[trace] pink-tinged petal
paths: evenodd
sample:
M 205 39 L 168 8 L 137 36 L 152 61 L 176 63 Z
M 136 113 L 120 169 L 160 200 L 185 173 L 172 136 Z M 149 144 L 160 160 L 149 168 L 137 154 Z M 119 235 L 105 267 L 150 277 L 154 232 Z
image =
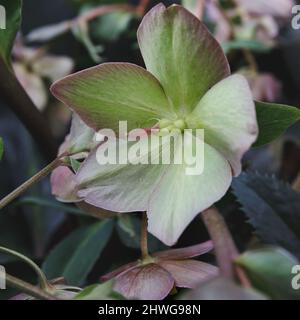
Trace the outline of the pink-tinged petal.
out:
M 221 43 L 229 40 L 231 35 L 231 26 L 228 20 L 226 19 L 225 18 L 223 13 L 217 5 L 212 1 L 207 1 L 205 7 L 206 7 L 206 11 L 209 21 L 213 22 L 215 24 L 214 31 L 214 37 Z
M 33 71 L 43 77 L 47 78 L 52 81 L 55 81 L 71 73 L 74 67 L 74 63 L 72 59 L 68 57 L 64 56 L 45 55 L 40 58 L 35 60 L 32 66 Z
M 153 256 L 158 258 L 161 260 L 168 260 L 172 259 L 177 260 L 190 258 L 202 255 L 209 252 L 213 249 L 213 243 L 210 239 L 209 241 L 195 245 L 183 248 L 175 249 L 168 250 L 155 253 Z
M 257 15 L 269 15 L 277 17 L 286 18 L 290 16 L 291 14 L 292 6 L 296 3 L 292 0 L 252 0 L 253 1 L 245 0 L 237 0 L 237 3 L 242 6 L 242 8 L 248 11 L 249 13 Z
M 147 215 L 148 217 L 148 231 L 158 238 L 166 244 L 170 246 L 174 244 L 191 221 L 202 211 L 206 209 L 222 198 L 230 186 L 232 178 L 232 174 L 230 166 L 228 162 L 221 154 L 208 144 L 204 144 L 204 155 L 203 171 L 198 174 L 192 175 L 187 174 L 187 166 L 185 162 L 181 165 L 172 163 L 162 176 L 151 197 L 149 202 Z M 186 146 L 184 151 L 188 154 L 188 146 Z M 191 159 L 188 159 L 187 163 L 192 163 Z M 191 148 L 196 145 L 192 143 Z
M 75 174 L 69 168 L 64 166 L 60 166 L 53 171 L 51 175 L 50 181 L 52 189 L 52 193 L 59 201 L 66 202 L 75 202 L 80 201 L 82 200 L 77 197 L 75 189 L 76 185 L 75 178 Z
M 124 265 L 114 270 L 113 271 L 102 276 L 100 277 L 101 281 L 107 281 L 112 279 L 124 273 L 125 272 L 127 272 L 134 268 L 137 268 L 138 266 L 138 261 L 134 261 Z
M 264 16 L 257 20 L 257 24 L 256 39 L 265 44 L 265 46 L 270 46 L 274 45 L 274 41 L 271 40 L 275 38 L 278 36 L 280 30 L 280 26 L 278 25 L 278 21 L 274 18 L 270 16 Z
M 96 132 L 86 125 L 80 118 L 77 114 L 73 113 L 70 132 L 67 136 L 64 142 L 60 147 L 59 154 L 62 154 L 66 152 L 70 154 L 78 153 L 82 151 L 89 151 L 98 144 L 94 138 Z
M 51 90 L 54 95 L 77 113 L 87 125 L 96 130 L 104 128 L 109 128 L 118 131 L 119 127 L 119 121 L 128 121 L 128 130 L 151 126 L 157 122 L 157 118 L 164 117 L 173 117 L 172 113 L 169 108 L 169 103 L 161 86 L 157 79 L 143 68 L 129 63 L 106 63 L 79 72 L 69 76 L 53 84 Z
M 250 147 L 257 138 L 258 134 L 258 128 L 255 109 L 252 94 L 247 81 L 242 75 L 232 75 L 211 88 L 201 100 L 193 112 L 187 119 L 188 126 L 191 128 L 204 127 L 205 141 L 219 151 L 230 163 L 233 169 L 235 176 L 239 175 L 241 168 L 241 159 L 244 154 Z
M 147 209 L 149 198 L 163 172 L 168 169 L 168 165 L 152 164 L 132 164 L 127 162 L 127 164 L 110 164 L 100 165 L 97 159 L 97 154 L 101 153 L 111 146 L 115 148 L 113 141 L 110 140 L 97 148 L 97 151 L 91 153 L 77 172 L 76 179 L 78 186 L 78 195 L 83 198 L 85 202 L 104 209 L 116 212 L 125 212 L 146 211 Z M 137 156 L 138 158 L 143 160 L 148 159 L 151 149 L 148 146 L 149 137 L 145 136 L 138 142 L 141 147 L 141 157 Z M 135 143 L 119 140 L 117 146 L 117 154 L 118 158 L 133 146 Z M 159 147 L 152 150 L 158 152 Z M 132 158 L 130 160 L 137 160 Z M 145 149 L 145 155 L 143 152 Z
M 173 5 L 167 8 L 163 4 L 159 4 L 146 14 L 138 30 L 138 38 L 139 44 L 147 69 L 159 80 L 177 113 L 184 114 L 192 110 L 207 91 L 212 86 L 222 79 L 230 74 L 228 62 L 220 46 L 207 29 L 195 16 L 181 6 Z
M 23 64 L 19 63 L 14 63 L 13 66 L 16 76 L 18 80 L 21 84 L 24 89 L 35 105 L 40 111 L 44 110 L 47 104 L 48 100 L 48 96 L 46 88 L 40 76 L 34 73 L 29 71 Z
M 254 100 L 261 101 L 273 102 L 275 101 L 280 97 L 282 86 L 279 80 L 278 80 L 271 74 L 266 73 L 260 74 L 253 74 L 253 76 L 250 72 L 250 74 L 245 74 L 246 77 L 248 81 L 253 94 Z
M 200 282 L 209 280 L 217 276 L 219 272 L 217 267 L 210 264 L 194 260 L 171 260 L 167 261 L 161 261 L 157 263 L 171 274 L 175 281 L 175 285 L 178 287 L 189 288 L 195 288 Z
M 116 278 L 115 283 L 114 290 L 118 292 L 128 299 L 151 300 L 162 300 L 167 296 L 174 286 L 174 280 L 170 274 L 165 270 L 159 266 L 155 264 L 149 264 L 142 267 L 132 269 L 125 273 L 123 273 Z

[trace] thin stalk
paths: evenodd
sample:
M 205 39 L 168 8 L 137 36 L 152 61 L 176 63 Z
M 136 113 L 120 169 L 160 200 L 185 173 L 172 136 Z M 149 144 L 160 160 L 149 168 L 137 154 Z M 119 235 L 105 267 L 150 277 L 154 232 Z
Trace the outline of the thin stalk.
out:
M 246 49 L 243 49 L 243 52 L 245 59 L 249 66 L 252 72 L 257 73 L 259 68 L 258 67 L 256 60 L 253 54 L 250 50 Z
M 214 247 L 218 264 L 219 265 L 221 274 L 226 277 L 233 278 L 234 274 L 234 269 L 232 261 L 238 257 L 238 251 L 234 243 L 229 231 L 223 218 L 215 207 L 212 207 L 202 212 L 201 216 L 206 226 L 212 240 L 214 244 Z
M 58 298 L 53 295 L 46 292 L 41 289 L 26 282 L 20 279 L 8 274 L 6 274 L 6 281 L 7 285 L 20 291 L 25 293 L 38 299 L 45 300 L 59 300 Z
M 147 221 L 147 217 L 146 213 L 143 213 L 142 219 L 141 232 L 141 239 L 140 243 L 141 249 L 142 259 L 145 259 L 149 257 L 148 246 L 148 233 L 147 228 L 148 224 Z
M 251 283 L 243 269 L 233 263 L 239 255 L 239 252 L 234 242 L 223 217 L 220 214 L 217 208 L 212 207 L 202 212 L 201 216 L 206 226 L 214 245 L 217 262 L 220 268 L 221 275 L 225 277 L 234 279 L 236 275 L 243 287 L 251 287 Z
M 25 182 L 20 186 L 5 197 L 0 201 L 0 210 L 2 209 L 12 201 L 18 197 L 27 190 L 34 184 L 38 182 L 45 177 L 56 168 L 62 164 L 63 163 L 61 159 L 60 158 L 56 158 L 56 159 L 36 174 Z
M 0 246 L 0 252 L 4 252 L 3 253 L 12 255 L 18 258 L 30 266 L 36 273 L 38 277 L 40 286 L 41 288 L 42 289 L 47 291 L 47 290 L 52 288 L 47 279 L 45 275 L 42 271 L 37 264 L 36 264 L 31 260 L 25 256 L 13 250 Z
M 203 20 L 204 13 L 205 9 L 205 2 L 207 1 L 203 0 L 197 0 L 197 2 L 194 14 L 196 14 L 194 15 L 200 19 L 198 20 Z

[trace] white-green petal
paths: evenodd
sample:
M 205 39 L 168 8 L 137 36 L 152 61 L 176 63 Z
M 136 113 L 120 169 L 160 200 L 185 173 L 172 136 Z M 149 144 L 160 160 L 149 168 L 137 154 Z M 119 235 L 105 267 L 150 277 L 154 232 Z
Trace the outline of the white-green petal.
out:
M 207 91 L 211 87 L 219 81 L 230 74 L 228 62 L 220 46 L 210 33 L 204 24 L 199 21 L 195 16 L 181 6 L 173 5 L 167 8 L 163 4 L 159 4 L 146 14 L 138 30 L 138 38 L 139 44 L 147 69 L 159 80 L 172 104 L 177 113 L 184 114 L 192 110 Z
M 254 101 L 253 103 L 252 94 L 247 81 L 243 76 L 235 74 L 221 81 L 210 89 L 201 100 L 191 115 L 188 116 L 186 120 L 190 128 L 204 128 L 205 139 L 206 143 L 210 144 L 220 152 L 230 163 L 234 171 L 234 175 L 238 175 L 241 170 L 241 159 L 243 155 L 250 147 L 257 138 L 258 134 L 258 129 Z
M 150 199 L 148 210 L 148 231 L 154 235 L 166 244 L 171 246 L 176 242 L 184 230 L 195 217 L 198 214 L 212 205 L 224 195 L 230 186 L 232 178 L 231 168 L 227 160 L 217 151 L 212 147 L 205 143 L 204 148 L 204 169 L 201 175 L 186 175 L 186 165 L 170 165 L 168 169 L 162 177 Z
M 117 132 L 119 128 L 119 121 L 128 121 L 128 130 L 139 128 L 150 127 L 157 122 L 158 118 L 165 117 L 174 117 L 170 108 L 169 103 L 161 85 L 153 75 L 144 69 L 136 65 L 128 63 L 105 63 L 94 67 L 90 68 L 68 76 L 63 79 L 56 82 L 51 88 L 53 94 L 77 113 L 86 124 L 96 130 L 107 128 L 113 129 Z
M 157 182 L 163 173 L 168 167 L 168 165 L 136 164 L 110 164 L 100 165 L 97 160 L 97 151 L 95 151 L 85 161 L 77 174 L 76 178 L 79 190 L 78 195 L 88 203 L 95 206 L 103 208 L 107 210 L 118 212 L 123 212 L 146 211 L 149 197 L 153 191 Z M 138 158 L 142 161 L 148 159 L 150 150 L 146 149 L 150 138 L 147 136 L 139 141 L 141 149 L 148 150 Z M 127 150 L 126 143 L 121 140 L 117 144 L 121 144 L 121 154 Z M 109 143 L 111 146 L 113 142 L 107 142 L 106 144 L 102 144 L 98 152 L 101 153 L 103 148 L 107 148 Z M 129 143 L 128 148 L 132 146 L 135 143 Z M 131 161 L 136 160 L 131 157 Z

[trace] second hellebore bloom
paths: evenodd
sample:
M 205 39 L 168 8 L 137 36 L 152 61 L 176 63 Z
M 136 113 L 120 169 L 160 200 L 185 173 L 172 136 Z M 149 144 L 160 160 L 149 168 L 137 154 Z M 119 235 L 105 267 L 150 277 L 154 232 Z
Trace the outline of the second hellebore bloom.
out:
M 125 297 L 131 299 L 136 298 L 142 300 L 146 299 L 155 300 L 160 300 L 165 298 L 174 287 L 189 288 L 195 288 L 199 283 L 204 282 L 218 275 L 218 268 L 207 263 L 191 259 L 209 252 L 214 248 L 211 240 L 203 243 L 189 247 L 158 252 L 148 257 L 148 260 L 141 260 L 125 265 L 114 271 L 101 277 L 103 281 L 115 279 L 114 290 L 121 294 Z
M 254 104 L 248 84 L 243 76 L 230 74 L 228 62 L 220 46 L 205 27 L 196 17 L 180 6 L 174 5 L 168 8 L 160 3 L 145 16 L 138 30 L 138 41 L 147 69 L 128 63 L 105 63 L 67 77 L 55 83 L 52 88 L 53 94 L 76 112 L 87 125 L 95 130 L 110 128 L 117 131 L 119 121 L 127 121 L 129 130 L 142 127 L 156 127 L 163 129 L 166 122 L 173 126 L 180 123 L 182 129 L 204 129 L 204 169 L 201 175 L 186 176 L 186 164 L 154 165 L 99 165 L 96 160 L 95 151 L 91 153 L 80 168 L 75 177 L 79 197 L 89 204 L 109 210 L 119 212 L 147 211 L 149 231 L 165 243 L 171 245 L 175 243 L 185 228 L 199 212 L 209 207 L 223 196 L 229 188 L 232 178 L 240 173 L 242 156 L 256 139 L 258 131 Z

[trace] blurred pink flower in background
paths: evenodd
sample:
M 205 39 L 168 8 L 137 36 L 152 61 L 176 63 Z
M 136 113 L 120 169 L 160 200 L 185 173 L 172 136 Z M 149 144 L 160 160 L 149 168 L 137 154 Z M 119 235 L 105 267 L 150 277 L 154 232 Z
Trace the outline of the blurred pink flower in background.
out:
M 257 73 L 250 70 L 240 70 L 238 74 L 243 74 L 247 79 L 251 89 L 254 99 L 259 101 L 274 102 L 280 98 L 282 89 L 282 85 L 280 81 L 273 75 L 269 73 Z
M 23 46 L 20 41 L 18 41 L 13 52 L 14 59 L 13 68 L 17 78 L 33 102 L 39 110 L 44 110 L 48 102 L 49 91 L 47 86 L 45 80 L 52 82 L 71 73 L 74 67 L 74 62 L 70 57 L 64 56 L 60 56 L 49 54 L 42 48 L 31 48 Z
M 243 0 L 228 1 L 233 5 L 229 8 L 222 8 L 219 0 L 206 0 L 206 13 L 209 21 L 213 22 L 215 26 L 214 34 L 218 41 L 222 42 L 230 40 L 234 38 L 246 40 L 256 40 L 264 42 L 268 45 L 272 45 L 274 40 L 277 36 L 279 31 L 280 25 L 288 19 L 291 14 L 291 9 L 294 4 L 294 0 L 275 0 L 271 1 L 267 0 L 253 0 L 249 1 Z M 235 17 L 239 17 L 240 22 L 234 22 Z

